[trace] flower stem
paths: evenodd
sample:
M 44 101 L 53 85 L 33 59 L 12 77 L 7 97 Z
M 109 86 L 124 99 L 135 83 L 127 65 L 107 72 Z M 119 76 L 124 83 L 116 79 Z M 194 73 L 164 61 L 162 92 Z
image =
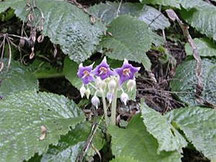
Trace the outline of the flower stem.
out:
M 108 125 L 108 121 L 107 110 L 107 106 L 105 96 L 103 92 L 102 94 L 102 98 L 103 106 L 104 114 L 106 125 Z
M 117 93 L 118 91 L 119 90 L 115 89 L 112 103 L 111 108 L 111 125 L 116 125 L 116 114 L 117 100 Z

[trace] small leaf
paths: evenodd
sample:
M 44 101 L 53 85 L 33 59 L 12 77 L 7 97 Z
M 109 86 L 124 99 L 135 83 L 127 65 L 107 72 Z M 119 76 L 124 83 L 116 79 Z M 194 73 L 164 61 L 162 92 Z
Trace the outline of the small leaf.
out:
M 171 122 L 175 123 L 184 133 L 189 141 L 191 141 L 197 150 L 202 152 L 206 157 L 213 161 L 216 160 L 216 130 L 216 111 L 213 109 L 204 108 L 198 107 L 187 107 L 189 108 L 185 108 L 177 109 L 172 111 L 167 114 L 166 115 L 170 121 Z
M 57 95 L 49 93 L 37 93 L 33 91 L 26 91 L 18 93 L 8 96 L 7 98 L 0 101 L 0 147 L 0 162 L 11 161 L 20 161 L 27 160 L 36 153 L 41 154 L 47 151 L 49 144 L 57 145 L 60 136 L 65 134 L 69 131 L 70 127 L 75 127 L 76 125 L 84 120 L 84 116 L 75 104 L 75 103 L 62 96 Z
M 181 160 L 181 155 L 177 152 L 175 151 L 171 152 L 167 152 L 163 151 L 158 154 L 157 153 L 158 145 L 157 141 L 146 129 L 140 116 L 141 115 L 136 115 L 130 122 L 125 130 L 114 126 L 108 128 L 108 132 L 111 134 L 112 138 L 111 144 L 112 152 L 115 156 L 116 158 L 124 156 L 132 158 L 140 162 L 180 162 Z
M 188 144 L 187 143 L 180 133 L 168 122 L 165 116 L 162 116 L 162 115 L 151 108 L 149 108 L 143 101 L 141 108 L 141 112 L 143 117 L 143 121 L 149 133 L 150 133 L 158 140 L 159 146 L 158 150 L 159 152 L 164 150 L 165 151 L 174 151 L 176 150 L 182 152 L 182 148 L 186 146 Z
M 216 56 L 216 44 L 210 40 L 206 38 L 200 38 L 202 39 L 195 38 L 194 41 L 198 50 L 200 56 L 203 57 L 209 57 Z M 187 43 L 185 46 L 185 50 L 188 56 L 189 55 L 193 55 L 193 50 L 189 44 Z

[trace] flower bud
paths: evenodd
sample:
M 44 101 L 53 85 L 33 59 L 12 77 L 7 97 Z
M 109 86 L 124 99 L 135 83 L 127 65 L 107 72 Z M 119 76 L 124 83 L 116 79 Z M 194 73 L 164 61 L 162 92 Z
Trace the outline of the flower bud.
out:
M 106 84 L 105 81 L 104 81 L 99 77 L 97 77 L 96 82 L 96 87 L 103 90 L 106 88 Z
M 128 91 L 132 91 L 135 87 L 136 85 L 136 81 L 133 79 L 129 80 L 127 83 L 127 87 Z
M 82 87 L 80 89 L 81 98 L 83 98 L 86 92 L 86 89 L 83 84 Z
M 109 103 L 111 103 L 113 99 L 113 93 L 108 92 L 106 96 L 107 99 Z
M 116 81 L 113 79 L 111 79 L 108 84 L 108 88 L 110 92 L 113 92 L 115 89 L 117 85 Z
M 91 100 L 92 105 L 94 105 L 97 109 L 100 102 L 99 98 L 95 95 L 94 95 Z
M 87 98 L 88 100 L 91 92 L 89 88 L 87 88 L 85 92 L 85 94 Z
M 123 92 L 120 97 L 121 101 L 126 105 L 129 98 L 128 94 L 124 92 Z

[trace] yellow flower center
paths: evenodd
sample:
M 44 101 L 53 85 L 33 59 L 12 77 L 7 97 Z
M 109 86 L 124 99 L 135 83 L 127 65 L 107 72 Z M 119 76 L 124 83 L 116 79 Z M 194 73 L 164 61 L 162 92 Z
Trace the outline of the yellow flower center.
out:
M 128 76 L 129 76 L 129 75 L 131 72 L 129 68 L 125 68 L 124 70 L 123 68 L 123 75 Z
M 86 70 L 83 72 L 84 76 L 85 77 L 90 75 L 89 71 Z
M 108 70 L 108 69 L 104 67 L 100 67 L 99 72 L 100 70 L 100 74 L 106 74 Z

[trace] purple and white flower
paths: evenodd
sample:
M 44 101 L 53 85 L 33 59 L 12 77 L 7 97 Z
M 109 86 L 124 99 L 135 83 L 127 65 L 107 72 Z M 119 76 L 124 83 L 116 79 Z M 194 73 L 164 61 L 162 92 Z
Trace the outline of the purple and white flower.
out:
M 136 78 L 135 77 L 135 73 L 137 73 L 140 69 L 140 67 L 135 67 L 128 63 L 128 60 L 125 59 L 123 64 L 121 68 L 114 69 L 116 70 L 114 71 L 118 74 L 119 78 L 119 82 L 121 86 L 125 81 L 132 79 Z
M 81 78 L 83 83 L 86 84 L 87 84 L 91 82 L 95 80 L 94 79 L 92 72 L 93 64 L 88 66 L 83 66 L 82 62 L 79 66 L 79 68 L 77 74 L 79 78 Z
M 106 57 L 105 56 L 101 63 L 97 66 L 96 67 L 93 71 L 93 74 L 99 77 L 103 80 L 115 74 L 114 73 L 113 71 L 112 71 L 107 63 Z

